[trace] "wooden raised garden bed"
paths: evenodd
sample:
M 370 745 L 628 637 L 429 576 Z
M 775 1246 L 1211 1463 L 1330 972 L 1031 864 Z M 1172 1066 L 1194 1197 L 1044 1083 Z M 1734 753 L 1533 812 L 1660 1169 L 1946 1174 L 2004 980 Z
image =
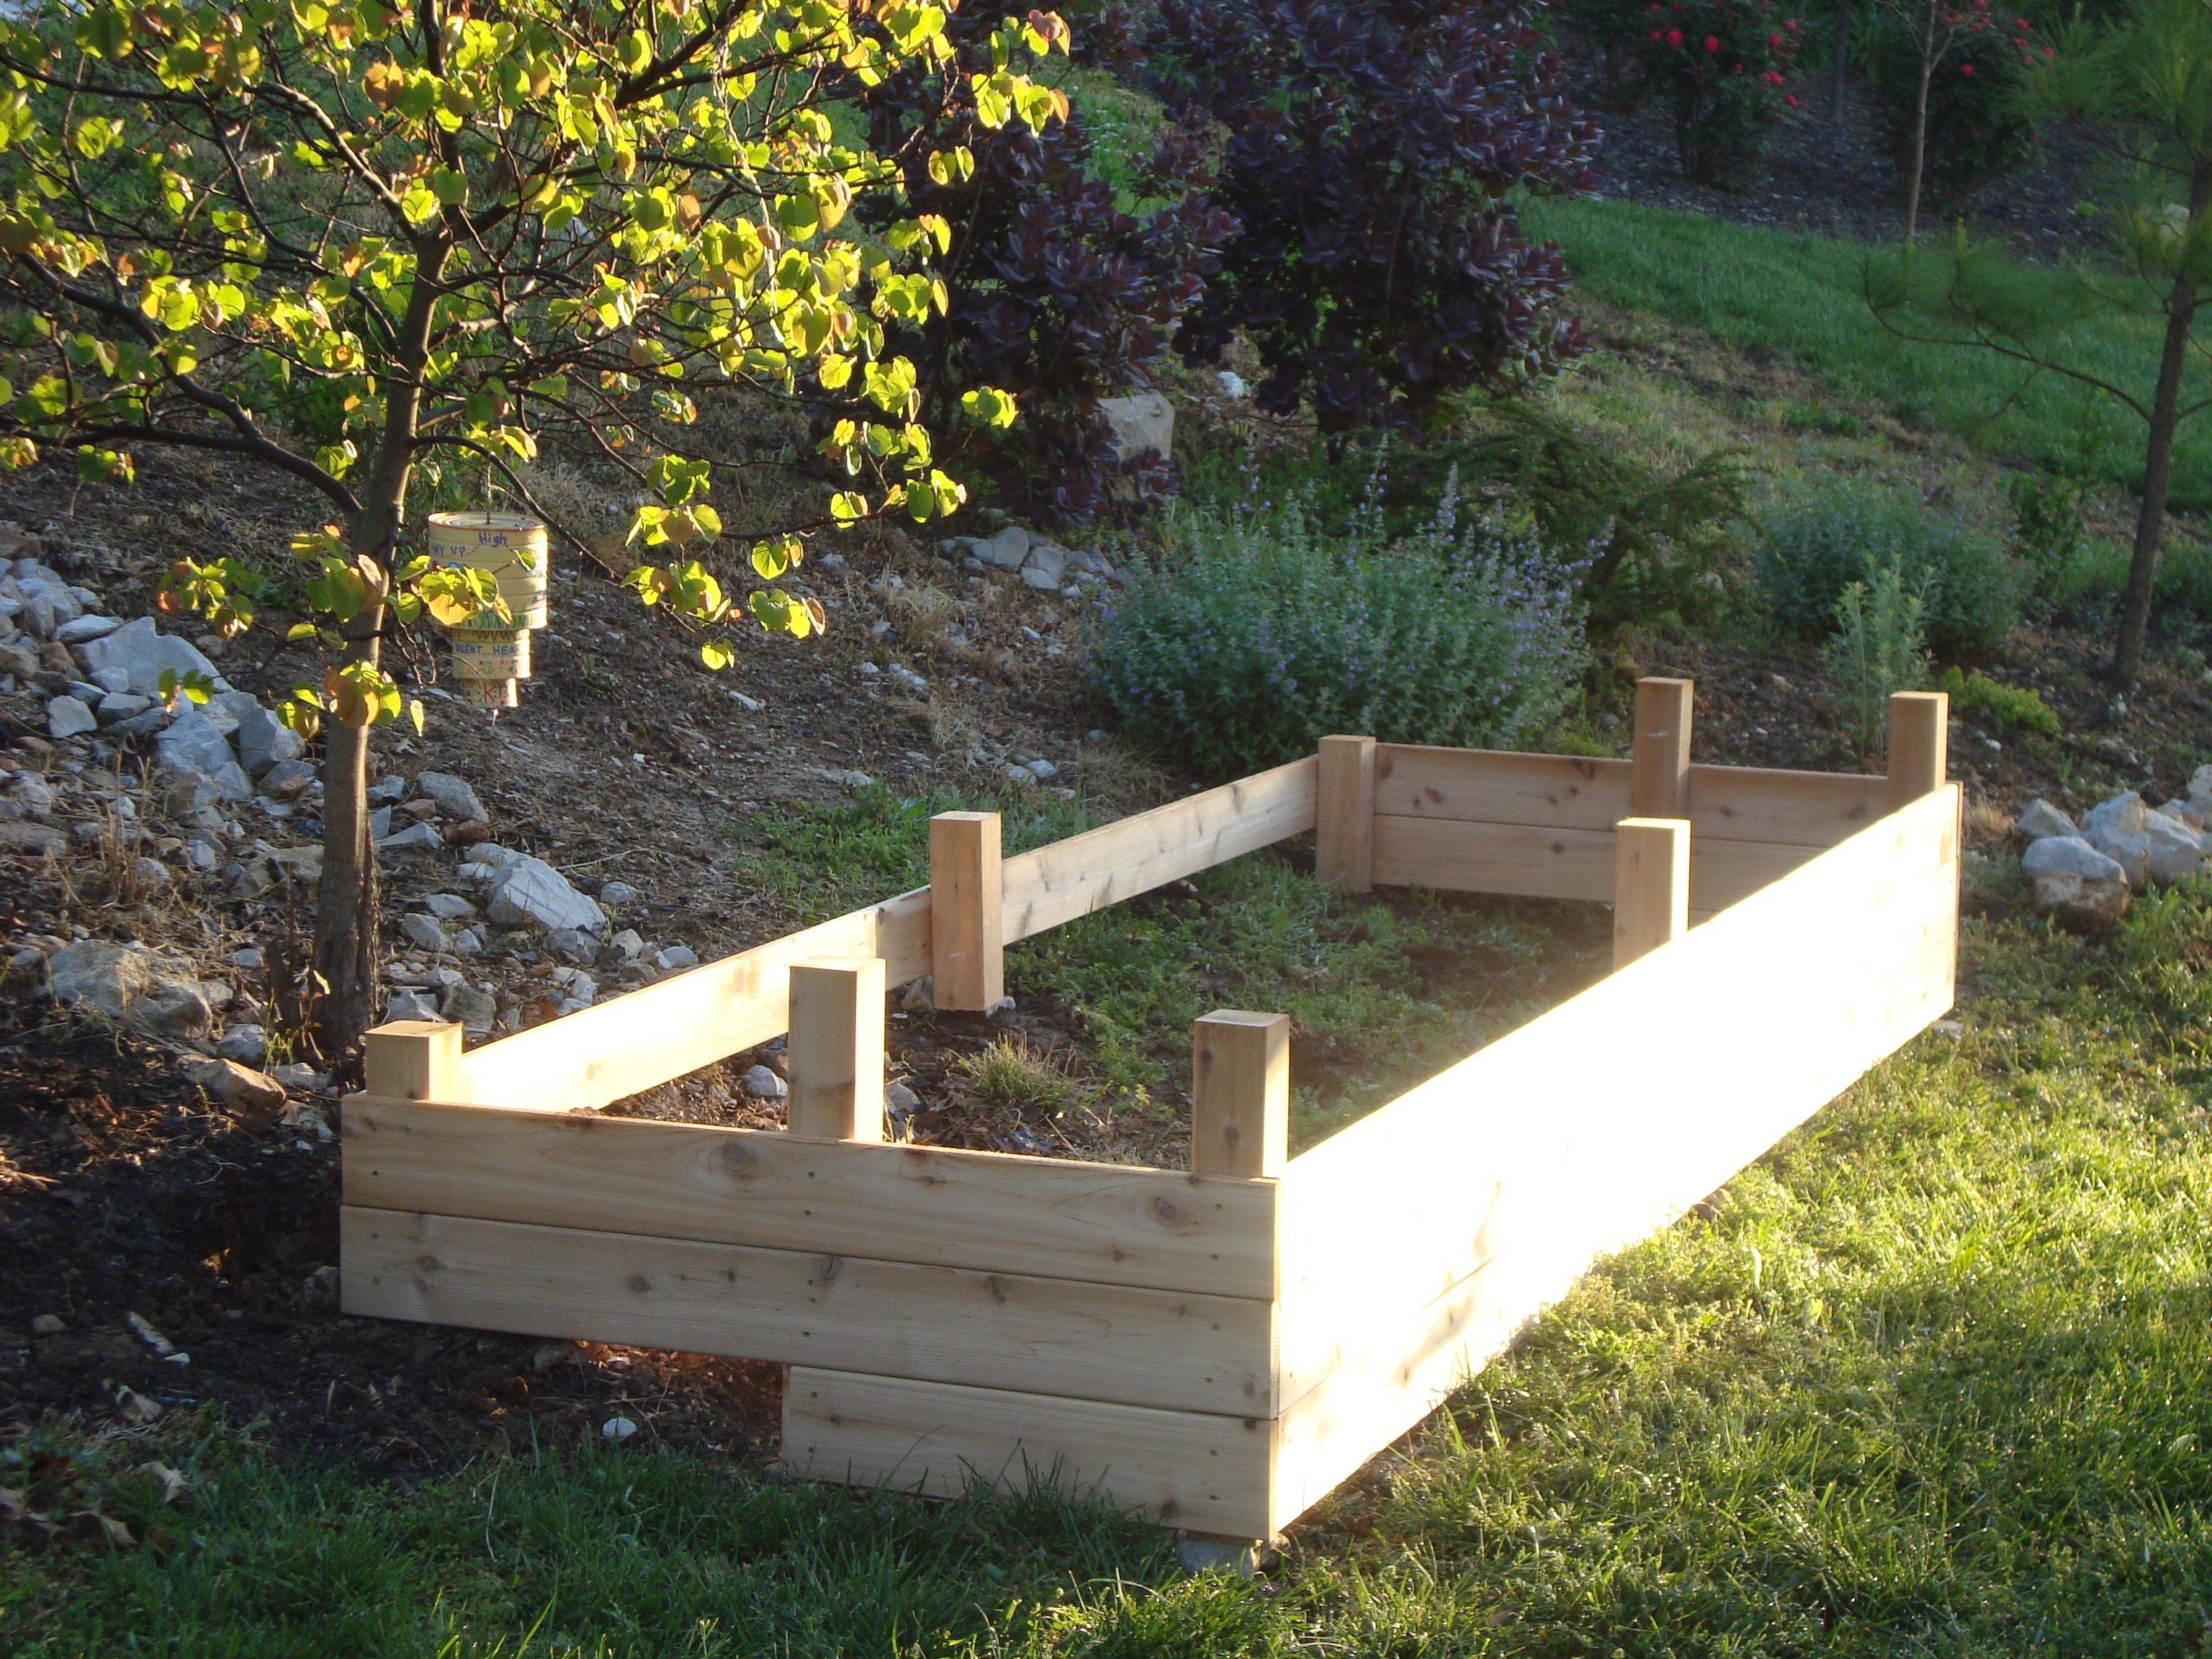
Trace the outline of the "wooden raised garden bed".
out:
M 1631 761 L 1452 750 L 1328 738 L 1318 755 L 1000 862 L 994 816 L 952 812 L 932 823 L 930 885 L 465 1054 L 458 1026 L 403 1023 L 370 1035 L 365 1091 L 345 1102 L 343 1300 L 350 1313 L 788 1363 L 783 1456 L 801 1474 L 939 1492 L 1047 1469 L 1194 1534 L 1269 1539 L 1433 1407 L 1596 1260 L 1667 1224 L 1949 1007 L 1954 988 L 1960 792 L 1944 781 L 1946 700 L 1907 693 L 1893 702 L 1886 778 L 1692 765 L 1688 683 L 1645 681 Z M 1266 1012 L 1217 1012 L 1195 1030 L 1192 1170 L 1174 1171 L 883 1142 L 884 988 L 932 973 L 939 1006 L 981 1010 L 998 1000 L 1005 945 L 1305 831 L 1317 831 L 1317 878 L 1357 891 L 1389 884 L 1613 902 L 1616 971 L 1295 1158 L 1287 1158 L 1288 1020 Z M 595 1109 L 789 1031 L 787 1132 L 603 1117 Z

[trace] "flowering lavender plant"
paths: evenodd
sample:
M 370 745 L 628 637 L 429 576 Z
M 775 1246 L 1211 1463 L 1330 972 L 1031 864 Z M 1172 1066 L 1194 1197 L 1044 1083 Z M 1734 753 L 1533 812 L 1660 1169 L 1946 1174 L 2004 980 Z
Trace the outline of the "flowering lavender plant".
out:
M 1528 531 L 1492 517 L 1464 517 L 1454 478 L 1425 527 L 1394 540 L 1382 526 L 1378 477 L 1346 533 L 1330 537 L 1315 526 L 1304 501 L 1170 517 L 1164 556 L 1127 560 L 1129 590 L 1104 623 L 1092 659 L 1097 684 L 1131 732 L 1216 772 L 1291 759 L 1329 733 L 1368 733 L 1389 741 L 1507 748 L 1537 740 L 1565 714 L 1587 659 L 1577 589 L 1589 551 L 1558 558 Z

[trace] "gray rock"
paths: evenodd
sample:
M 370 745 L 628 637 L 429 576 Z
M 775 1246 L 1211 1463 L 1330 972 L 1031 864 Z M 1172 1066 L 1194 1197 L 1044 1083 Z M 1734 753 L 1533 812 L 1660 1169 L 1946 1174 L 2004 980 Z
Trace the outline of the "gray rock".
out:
M 1058 775 L 1059 770 L 1055 764 L 1046 759 L 1037 758 L 1024 763 L 1025 768 L 1035 780 L 1041 782 L 1048 781 Z
M 655 968 L 664 972 L 679 971 L 697 966 L 699 958 L 689 946 L 678 945 L 664 948 L 654 955 L 653 963 Z
M 461 1024 L 470 1033 L 478 1035 L 488 1034 L 495 1025 L 497 1016 L 497 1001 L 490 992 L 463 985 L 450 989 L 443 1000 L 441 1011 L 445 1020 Z
M 577 964 L 589 963 L 595 959 L 599 946 L 591 935 L 576 927 L 562 927 L 549 931 L 546 939 L 547 950 L 568 963 Z
M 748 1097 L 763 1101 L 781 1101 L 787 1097 L 789 1090 L 784 1079 L 767 1066 L 757 1064 L 745 1071 L 741 1077 L 741 1085 Z
M 1224 369 L 1217 372 L 1217 382 L 1224 396 L 1232 400 L 1242 400 L 1249 396 L 1249 386 L 1242 376 L 1233 370 Z
M 420 793 L 429 798 L 445 817 L 460 822 L 489 822 L 489 813 L 470 784 L 455 775 L 425 771 L 416 779 L 416 787 Z
M 989 567 L 1011 571 L 1018 569 L 1028 555 L 1030 544 L 1030 533 L 1018 526 L 1007 526 L 988 538 L 965 538 L 969 554 Z
M 455 955 L 471 957 L 481 955 L 486 946 L 482 930 L 473 926 L 459 929 L 450 937 L 449 947 Z
M 2148 878 L 2150 845 L 2148 835 L 2139 828 L 2124 828 L 2124 815 L 2116 815 L 2117 820 L 2087 824 L 2081 840 L 2121 866 L 2131 885 L 2141 887 Z M 2140 820 L 2147 820 L 2148 814 L 2141 814 Z
M 608 921 L 602 908 L 550 865 L 524 854 L 500 872 L 489 893 L 485 913 L 492 922 L 504 927 L 537 926 L 550 931 L 569 927 L 596 934 L 605 932 Z
M 205 675 L 220 688 L 224 684 L 216 676 L 214 664 L 189 641 L 161 634 L 150 617 L 141 617 L 79 647 L 78 655 L 89 674 L 116 668 L 129 676 L 125 689 L 141 696 L 160 696 L 160 680 L 164 671 L 173 672 L 179 678 L 194 672 Z
M 192 868 L 203 873 L 213 872 L 220 860 L 220 849 L 210 840 L 203 836 L 193 838 L 187 842 L 184 849 L 185 855 Z
M 32 823 L 0 821 L 0 852 L 25 853 L 39 857 L 50 854 L 59 855 L 69 848 L 69 837 L 58 829 Z
M 66 695 L 52 697 L 46 708 L 49 733 L 54 740 L 62 740 L 88 733 L 96 729 L 99 722 L 92 708 L 78 697 Z
M 444 837 L 435 826 L 426 822 L 417 822 L 378 841 L 377 846 L 380 852 L 396 852 L 415 850 L 443 850 L 446 846 Z
M 271 799 L 285 800 L 296 799 L 312 787 L 316 781 L 316 769 L 303 758 L 278 761 L 260 776 L 259 786 L 262 792 Z
M 2014 829 L 2025 840 L 2034 841 L 2053 836 L 2076 836 L 2080 832 L 2072 819 L 2062 811 L 2040 799 L 2033 801 L 2021 812 Z
M 1006 765 L 1005 773 L 1007 781 L 1015 785 L 1024 787 L 1033 785 L 1037 780 L 1026 766 L 1010 763 Z
M 619 907 L 636 902 L 642 896 L 639 889 L 626 882 L 617 879 L 605 883 L 599 890 L 599 898 L 602 905 Z
M 909 984 L 901 996 L 900 1006 L 902 1011 L 910 1012 L 934 1011 L 933 997 L 933 975 L 925 974 Z
M 2092 808 L 2083 820 L 2081 832 L 2085 838 L 2093 838 L 2099 830 L 2114 830 L 2128 834 L 2142 833 L 2148 810 L 2139 793 L 2130 791 L 2113 797 Z
M 2204 853 L 2203 843 L 2197 832 L 2177 818 L 2155 811 L 2146 814 L 2143 834 L 2148 844 L 2148 879 L 2166 884 L 2196 876 L 2203 871 Z
M 241 764 L 250 775 L 259 780 L 281 763 L 299 762 L 305 752 L 305 742 L 297 733 L 281 723 L 273 714 L 257 704 L 240 718 L 233 739 Z
M 406 779 L 396 775 L 387 775 L 371 784 L 366 794 L 372 805 L 388 805 L 396 804 L 407 797 Z
M 109 668 L 89 673 L 88 678 L 107 693 L 124 694 L 130 692 L 130 677 L 126 669 Z
M 465 920 L 477 915 L 477 907 L 468 900 L 458 895 L 434 892 L 417 901 L 420 908 L 432 915 L 443 920 Z
M 915 1091 L 904 1083 L 894 1081 L 886 1085 L 884 1097 L 887 1111 L 894 1117 L 908 1117 L 920 1109 L 920 1100 Z
M 171 774 L 199 773 L 210 780 L 222 799 L 241 802 L 252 797 L 253 785 L 233 757 L 228 740 L 201 708 L 189 708 L 171 722 L 155 742 L 156 765 Z
M 385 1017 L 387 1021 L 437 1021 L 441 1018 L 436 1003 L 422 992 L 412 989 L 403 989 L 392 994 L 386 1004 Z
M 266 1030 L 263 1026 L 252 1024 L 241 1024 L 229 1027 L 215 1046 L 217 1056 L 252 1066 L 260 1066 L 264 1063 L 267 1053 Z
M 64 645 L 81 645 L 104 637 L 124 626 L 120 619 L 96 615 L 82 615 L 60 624 L 55 629 L 54 637 Z
M 167 889 L 174 884 L 173 873 L 158 860 L 145 855 L 133 860 L 132 872 L 137 881 L 148 890 L 154 890 Z
M 99 722 L 102 726 L 110 726 L 146 713 L 156 706 L 154 700 L 128 692 L 110 692 L 103 695 L 94 710 Z
M 329 1074 L 306 1062 L 293 1061 L 272 1068 L 270 1074 L 290 1092 L 316 1092 L 329 1087 Z
M 2027 849 L 2021 864 L 2033 882 L 2034 903 L 2039 909 L 2080 922 L 2105 923 L 2118 920 L 2129 907 L 2130 884 L 2124 866 L 2079 837 L 2051 836 L 2036 841 Z
M 137 946 L 88 939 L 67 945 L 47 959 L 49 988 L 55 1000 L 161 1036 L 196 1037 L 211 1029 L 216 1009 L 229 1000 L 229 988 L 198 981 L 189 963 Z
M 38 817 L 49 816 L 56 803 L 56 794 L 51 785 L 35 775 L 22 772 L 17 775 L 7 795 L 8 802 L 23 813 Z
M 1099 399 L 1097 409 L 1107 422 L 1111 455 L 1117 462 L 1132 459 L 1151 450 L 1164 458 L 1171 456 L 1175 410 L 1165 397 L 1156 392 Z
M 930 689 L 928 681 L 921 674 L 907 665 L 893 664 L 885 672 L 885 678 L 902 690 L 915 696 L 927 696 Z
M 642 955 L 645 949 L 645 941 L 635 929 L 624 928 L 615 933 L 609 942 L 608 951 L 623 961 L 634 961 Z
M 1036 566 L 1024 566 L 1018 574 L 1022 582 L 1031 588 L 1042 592 L 1058 592 L 1060 579 Z
M 416 913 L 409 913 L 400 917 L 398 926 L 401 935 L 420 949 L 436 954 L 445 953 L 450 943 L 444 929 L 434 917 Z
M 227 1108 L 271 1119 L 283 1111 L 287 1099 L 283 1085 L 261 1071 L 224 1057 L 189 1061 L 181 1068 L 185 1078 Z
M 380 842 L 391 834 L 392 807 L 387 805 L 374 807 L 369 814 L 369 830 L 372 839 Z
M 1021 569 L 1024 579 L 1033 586 L 1056 587 L 1062 580 L 1070 562 L 1070 556 L 1066 550 L 1049 542 L 1032 542 Z M 1041 583 L 1032 580 L 1036 574 L 1045 578 Z

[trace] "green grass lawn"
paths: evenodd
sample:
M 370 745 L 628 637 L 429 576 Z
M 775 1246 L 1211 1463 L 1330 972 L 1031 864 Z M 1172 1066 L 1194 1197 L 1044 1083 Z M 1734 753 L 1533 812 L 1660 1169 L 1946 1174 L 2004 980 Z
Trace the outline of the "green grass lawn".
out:
M 1863 270 L 1874 246 L 1847 239 L 1744 227 L 1699 215 L 1614 203 L 1534 201 L 1524 210 L 1529 232 L 1559 242 L 1578 290 L 1611 306 L 1693 327 L 1730 347 L 1780 351 L 1850 396 L 1882 404 L 1910 422 L 1948 431 L 1990 453 L 2084 469 L 2110 483 L 2139 484 L 2144 433 L 2135 416 L 2053 374 L 2025 380 L 2021 368 L 1983 350 L 1916 344 L 1887 331 L 1865 303 Z M 2147 394 L 2155 370 L 2156 333 L 2145 323 L 2112 321 L 2082 330 L 2069 343 L 2081 362 Z M 2175 505 L 2193 509 L 2212 503 L 2212 426 L 2201 420 L 2184 426 L 2175 462 Z
M 407 1487 L 283 1467 L 235 1428 L 166 1424 L 138 1435 L 53 1435 L 83 1473 L 76 1501 L 167 1534 L 157 1548 L 0 1550 L 0 1653 L 27 1656 L 165 1655 L 204 1659 L 520 1659 L 520 1656 L 2181 1656 L 2203 1652 L 2212 1610 L 2212 883 L 2141 904 L 2118 936 L 2088 942 L 2001 916 L 1969 925 L 1962 1039 L 1924 1036 L 1729 1188 L 1717 1206 L 1603 1267 L 1413 1439 L 1309 1519 L 1264 1583 L 1178 1575 L 1163 1534 L 1050 1494 L 946 1508 L 801 1488 L 670 1454 L 573 1446 Z M 166 1518 L 138 1465 L 156 1456 L 183 1467 L 193 1490 Z M 39 1502 L 58 1468 L 16 1451 L 0 1478 Z

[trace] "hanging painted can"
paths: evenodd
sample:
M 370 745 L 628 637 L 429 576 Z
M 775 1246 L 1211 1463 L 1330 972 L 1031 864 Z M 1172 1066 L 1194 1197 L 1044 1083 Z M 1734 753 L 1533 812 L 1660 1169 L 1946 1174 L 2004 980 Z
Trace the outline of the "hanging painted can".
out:
M 514 679 L 477 679 L 463 678 L 457 680 L 458 693 L 464 706 L 477 709 L 495 711 L 516 708 L 519 705 L 518 684 Z
M 453 629 L 451 635 L 454 672 L 460 678 L 472 680 L 526 679 L 532 676 L 530 633 L 522 628 L 482 629 L 465 626 Z
M 548 590 L 550 539 L 546 526 L 527 515 L 492 510 L 432 514 L 428 521 L 428 552 L 441 564 L 483 569 L 492 574 L 513 619 L 509 626 L 520 629 L 543 629 L 549 622 Z

